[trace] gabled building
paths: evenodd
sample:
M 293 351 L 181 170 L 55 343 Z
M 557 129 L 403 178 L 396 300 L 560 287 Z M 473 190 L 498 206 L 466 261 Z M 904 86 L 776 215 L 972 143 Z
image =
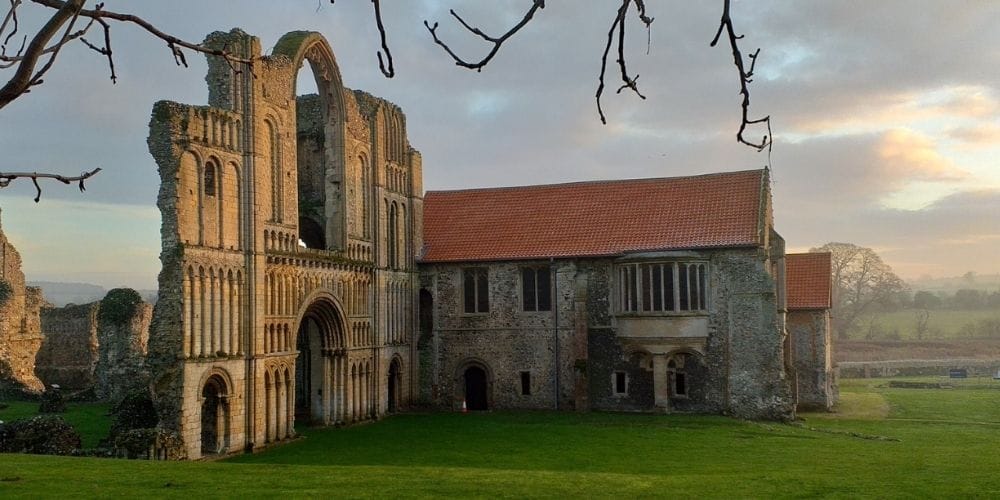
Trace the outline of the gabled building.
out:
M 424 245 L 420 255 L 420 396 L 442 408 L 494 409 L 498 408 L 712 412 L 748 418 L 784 419 L 793 415 L 794 400 L 789 383 L 784 330 L 784 240 L 774 231 L 768 170 L 757 170 L 696 176 L 431 192 L 424 195 Z
M 831 356 L 831 319 L 830 310 L 832 306 L 831 253 L 787 254 L 786 263 L 788 301 L 787 326 L 792 362 L 794 368 L 796 397 L 799 410 L 829 410 L 837 399 L 837 388 Z

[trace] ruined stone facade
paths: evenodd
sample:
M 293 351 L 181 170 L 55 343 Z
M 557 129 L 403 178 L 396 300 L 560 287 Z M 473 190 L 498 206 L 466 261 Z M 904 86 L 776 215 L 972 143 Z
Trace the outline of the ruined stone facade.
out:
M 409 146 L 402 110 L 388 101 L 344 88 L 331 48 L 319 33 L 293 32 L 282 37 L 269 55 L 262 54 L 260 40 L 236 30 L 211 34 L 205 42 L 254 61 L 253 69 L 209 57 L 209 106 L 159 102 L 154 107 L 148 144 L 162 177 L 158 205 L 162 214 L 162 267 L 149 344 L 149 364 L 162 427 L 179 433 L 188 458 L 256 449 L 294 436 L 294 422 L 349 423 L 375 418 L 408 405 L 414 392 L 416 288 L 415 249 L 421 248 L 422 180 L 420 154 Z M 320 94 L 314 96 L 296 96 L 296 78 L 304 62 L 310 66 Z
M 619 181 L 428 193 L 425 200 L 426 248 L 421 260 L 421 382 L 424 397 L 440 408 L 501 408 L 651 411 L 686 411 L 727 414 L 745 418 L 786 419 L 794 413 L 784 323 L 784 242 L 774 230 L 766 170 L 689 178 Z M 675 213 L 662 210 L 661 204 L 681 205 Z
M 44 390 L 41 380 L 34 374 L 35 359 L 42 342 L 39 311 L 44 302 L 40 288 L 25 286 L 25 279 L 21 266 L 21 257 L 13 245 L 9 242 L 0 225 L 0 388 L 8 388 L 38 393 Z
M 44 339 L 36 359 L 36 374 L 46 385 L 57 384 L 66 390 L 73 391 L 93 388 L 95 380 L 95 370 L 98 359 L 98 327 L 97 316 L 99 301 L 87 304 L 69 306 L 58 308 L 44 308 L 41 312 L 41 327 Z

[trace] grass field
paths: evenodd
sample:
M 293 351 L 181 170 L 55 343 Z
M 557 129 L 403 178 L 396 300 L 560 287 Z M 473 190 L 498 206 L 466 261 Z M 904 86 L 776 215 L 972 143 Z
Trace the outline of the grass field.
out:
M 842 402 L 836 414 L 808 414 L 796 425 L 754 423 L 710 416 L 574 413 L 405 414 L 373 424 L 343 429 L 304 429 L 304 439 L 260 454 L 239 456 L 224 462 L 165 463 L 0 454 L 0 497 L 84 495 L 88 496 L 241 497 L 314 496 L 381 497 L 393 496 L 554 497 L 576 496 L 625 497 L 647 496 L 748 497 L 1000 497 L 1000 455 L 995 451 L 1000 431 L 1000 384 L 989 379 L 963 381 L 951 389 L 897 389 L 887 387 L 885 379 L 843 380 Z
M 84 448 L 91 448 L 96 446 L 100 440 L 107 437 L 110 429 L 110 420 L 107 415 L 110 407 L 103 403 L 68 403 L 66 412 L 60 415 L 80 433 L 82 442 Z M 37 414 L 39 402 L 27 402 L 15 401 L 6 403 L 8 407 L 0 410 L 0 421 L 9 421 L 24 418 L 29 418 Z
M 923 340 L 940 339 L 954 339 L 963 337 L 963 327 L 970 323 L 976 323 L 982 320 L 991 319 L 1000 320 L 1000 311 L 987 309 L 975 310 L 942 310 L 929 310 L 928 331 Z M 882 312 L 876 313 L 875 339 L 917 340 L 916 331 L 916 310 L 909 309 L 890 312 Z M 865 338 L 869 330 L 870 318 L 863 318 L 861 331 L 855 333 L 851 338 Z

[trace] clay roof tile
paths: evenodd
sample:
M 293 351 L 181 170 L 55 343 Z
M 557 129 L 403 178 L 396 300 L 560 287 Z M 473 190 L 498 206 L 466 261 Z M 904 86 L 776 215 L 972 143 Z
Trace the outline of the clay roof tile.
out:
M 786 254 L 786 284 L 787 304 L 788 310 L 805 309 L 828 309 L 832 307 L 831 288 L 831 253 L 815 253 Z
M 590 257 L 619 255 L 627 252 L 748 246 L 758 245 L 762 187 L 766 174 L 764 169 L 697 176 L 588 182 L 547 185 L 427 192 L 424 201 L 424 250 L 421 262 L 434 262 L 518 260 L 556 257 Z

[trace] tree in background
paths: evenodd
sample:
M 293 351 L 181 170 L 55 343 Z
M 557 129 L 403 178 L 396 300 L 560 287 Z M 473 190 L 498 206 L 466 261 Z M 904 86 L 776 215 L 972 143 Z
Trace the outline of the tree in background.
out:
M 941 307 L 943 302 L 942 298 L 930 292 L 923 290 L 916 292 L 913 297 L 913 307 L 919 309 L 924 309 L 928 310 L 933 309 L 937 309 Z
M 915 318 L 916 322 L 915 327 L 915 333 L 918 340 L 922 340 L 929 332 L 929 324 L 930 312 L 926 309 L 917 309 L 915 313 Z
M 833 329 L 838 339 L 847 339 L 849 334 L 857 329 L 860 318 L 881 304 L 890 300 L 906 289 L 906 285 L 881 258 L 874 250 L 849 243 L 830 242 L 821 247 L 811 249 L 810 252 L 829 252 L 832 256 L 833 301 L 832 318 Z

